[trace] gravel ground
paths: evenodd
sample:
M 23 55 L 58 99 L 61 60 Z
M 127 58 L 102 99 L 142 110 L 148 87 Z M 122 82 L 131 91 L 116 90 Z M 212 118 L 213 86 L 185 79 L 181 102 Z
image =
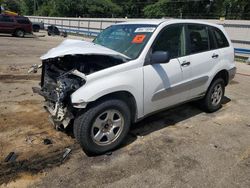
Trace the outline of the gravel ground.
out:
M 40 63 L 39 57 L 49 49 L 55 46 L 65 39 L 58 37 L 15 38 L 5 35 L 0 35 L 0 142 L 0 187 L 123 187 L 228 187 L 250 187 L 250 118 L 249 114 L 250 106 L 250 66 L 242 63 L 237 63 L 238 72 L 235 78 L 226 89 L 226 95 L 222 109 L 217 112 L 209 114 L 203 112 L 193 104 L 186 104 L 173 109 L 156 114 L 134 125 L 122 147 L 108 155 L 93 157 L 87 157 L 78 146 L 70 131 L 66 133 L 55 131 L 47 119 L 47 114 L 42 108 L 42 98 L 32 94 L 31 87 L 37 85 L 39 81 L 39 75 L 27 75 L 28 68 L 33 64 Z M 19 154 L 15 163 L 3 163 L 4 159 L 12 150 Z M 73 148 L 71 153 L 65 162 L 61 160 L 65 147 Z M 46 138 L 52 139 L 52 145 L 44 145 L 42 141 Z

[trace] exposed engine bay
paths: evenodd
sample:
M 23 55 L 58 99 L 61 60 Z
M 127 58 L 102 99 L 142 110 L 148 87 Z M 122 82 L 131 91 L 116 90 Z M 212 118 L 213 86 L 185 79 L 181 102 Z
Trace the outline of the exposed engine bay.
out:
M 77 113 L 78 109 L 73 108 L 70 98 L 71 94 L 82 86 L 86 83 L 86 76 L 95 72 L 117 65 L 125 62 L 125 60 L 121 58 L 111 56 L 97 55 L 67 55 L 67 56 L 48 59 L 42 61 L 42 71 L 41 82 L 40 84 L 41 88 L 37 87 L 33 88 L 33 92 L 42 95 L 45 99 L 45 103 L 44 107 L 50 114 L 50 119 L 56 128 L 66 128 Z

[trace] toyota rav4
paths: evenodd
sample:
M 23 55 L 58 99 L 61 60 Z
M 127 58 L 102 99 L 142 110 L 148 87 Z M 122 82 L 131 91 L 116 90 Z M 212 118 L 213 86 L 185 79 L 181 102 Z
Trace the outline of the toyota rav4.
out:
M 219 25 L 189 20 L 173 20 L 151 20 L 134 22 L 120 23 L 109 27 L 102 32 L 91 42 L 75 40 L 66 40 L 57 47 L 52 49 L 42 56 L 42 75 L 40 87 L 33 88 L 34 92 L 38 93 L 45 98 L 45 107 L 50 114 L 50 118 L 56 128 L 64 128 L 73 123 L 74 135 L 85 152 L 89 154 L 101 154 L 116 148 L 121 144 L 129 130 L 130 125 L 153 113 L 188 101 L 199 100 L 206 112 L 214 112 L 220 108 L 226 87 L 237 71 L 234 62 L 234 50 L 231 42 L 223 27 Z

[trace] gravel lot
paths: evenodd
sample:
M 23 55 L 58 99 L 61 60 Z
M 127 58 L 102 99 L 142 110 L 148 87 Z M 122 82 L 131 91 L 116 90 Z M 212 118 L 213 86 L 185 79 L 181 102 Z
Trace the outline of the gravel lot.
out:
M 150 117 L 134 125 L 128 136 L 126 141 L 121 148 L 107 155 L 95 157 L 87 157 L 81 150 L 72 135 L 70 129 L 67 133 L 55 131 L 47 119 L 47 114 L 42 108 L 42 98 L 32 94 L 31 87 L 37 85 L 39 81 L 39 74 L 27 75 L 27 70 L 31 65 L 40 63 L 39 57 L 49 49 L 55 46 L 65 39 L 58 37 L 15 38 L 7 35 L 0 35 L 0 144 L 0 187 L 102 187 L 212 187 L 233 187 L 250 187 L 250 118 L 249 114 L 250 108 L 250 66 L 242 63 L 237 63 L 238 72 L 235 78 L 227 88 L 222 109 L 215 113 L 209 114 L 203 112 L 193 104 L 186 104 Z M 5 157 L 12 151 L 16 152 L 18 156 L 15 163 L 3 163 Z M 72 148 L 72 152 L 66 161 L 62 161 L 62 156 L 66 147 Z M 46 145 L 42 143 L 45 138 L 52 139 L 52 145 Z M 80 38 L 71 36 L 68 38 Z

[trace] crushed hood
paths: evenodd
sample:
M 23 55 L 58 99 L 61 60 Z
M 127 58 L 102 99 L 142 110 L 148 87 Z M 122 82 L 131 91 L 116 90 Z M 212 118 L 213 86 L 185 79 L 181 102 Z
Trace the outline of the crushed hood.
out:
M 52 58 L 61 57 L 67 55 L 103 55 L 116 56 L 122 58 L 131 59 L 125 55 L 113 50 L 97 44 L 90 42 L 78 40 L 66 39 L 68 40 L 63 41 L 61 44 L 54 48 L 53 48 L 47 52 L 47 53 L 40 57 L 41 60 L 44 60 Z

